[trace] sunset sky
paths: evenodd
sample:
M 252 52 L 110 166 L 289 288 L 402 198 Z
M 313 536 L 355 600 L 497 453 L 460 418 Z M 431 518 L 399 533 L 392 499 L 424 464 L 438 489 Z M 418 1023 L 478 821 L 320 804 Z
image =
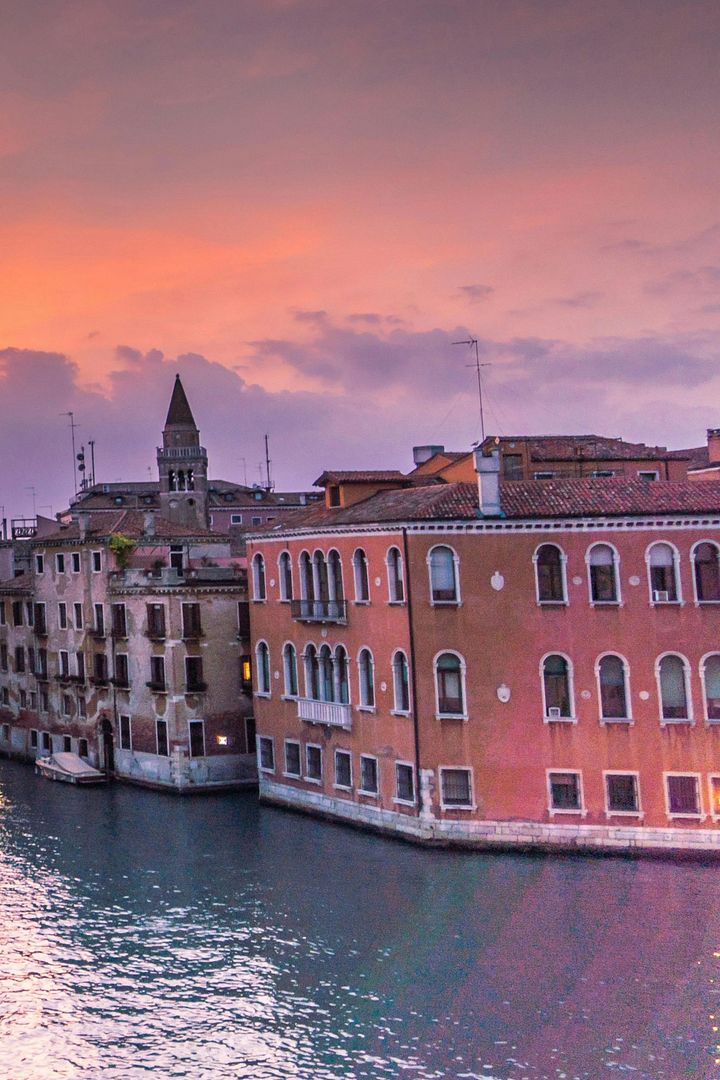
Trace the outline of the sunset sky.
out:
M 181 372 L 217 477 L 255 481 L 267 431 L 279 487 L 307 487 L 325 467 L 411 467 L 411 445 L 435 441 L 462 450 L 479 436 L 470 351 L 451 342 L 475 334 L 485 361 L 489 432 L 596 432 L 676 446 L 701 444 L 707 426 L 720 426 L 720 4 L 708 2 L 449 0 L 0 0 L 0 364 L 4 477 L 0 498 L 8 516 L 31 512 L 33 485 L 38 508 L 59 510 L 71 493 L 71 452 L 64 411 L 74 409 L 81 438 L 97 438 L 99 480 L 148 478 L 176 370 Z

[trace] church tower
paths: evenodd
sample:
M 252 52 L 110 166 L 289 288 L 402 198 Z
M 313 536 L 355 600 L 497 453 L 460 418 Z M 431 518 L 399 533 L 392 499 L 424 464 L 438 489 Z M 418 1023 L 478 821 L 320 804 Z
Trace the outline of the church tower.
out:
M 160 484 L 160 514 L 174 523 L 205 529 L 209 527 L 207 504 L 207 452 L 200 444 L 200 435 L 178 373 L 176 377 L 163 434 L 163 445 L 157 451 L 157 456 Z

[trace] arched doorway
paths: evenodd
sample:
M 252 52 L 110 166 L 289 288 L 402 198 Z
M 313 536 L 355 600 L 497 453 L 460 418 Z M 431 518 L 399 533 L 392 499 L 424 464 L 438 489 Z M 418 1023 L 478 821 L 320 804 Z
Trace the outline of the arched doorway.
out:
M 109 775 L 114 774 L 114 736 L 113 727 L 111 722 L 107 715 L 103 715 L 100 725 L 99 734 L 99 748 L 100 768 Z

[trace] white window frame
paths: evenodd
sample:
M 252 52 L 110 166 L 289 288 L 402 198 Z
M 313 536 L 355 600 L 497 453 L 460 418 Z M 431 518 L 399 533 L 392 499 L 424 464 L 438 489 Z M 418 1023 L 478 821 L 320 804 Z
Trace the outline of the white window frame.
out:
M 283 763 L 284 764 L 283 777 L 294 779 L 302 779 L 302 752 L 300 740 L 286 738 L 283 742 L 283 752 L 284 756 Z M 288 757 L 287 752 L 288 746 L 293 746 L 297 747 L 298 753 L 298 773 L 290 772 L 288 768 Z
M 283 699 L 288 700 L 296 700 L 300 695 L 300 674 L 298 662 L 298 652 L 294 642 L 290 641 L 284 641 L 281 654 L 283 665 Z M 288 648 L 292 649 L 294 653 L 295 663 L 295 675 L 296 691 L 293 695 L 289 689 L 288 668 L 288 664 L 286 652 Z
M 671 820 L 685 820 L 704 821 L 707 817 L 703 807 L 703 799 L 701 777 L 701 772 L 673 770 L 663 772 L 663 785 L 664 791 L 666 816 Z M 695 778 L 698 809 L 698 813 L 670 813 L 670 806 L 668 777 L 691 777 Z
M 694 727 L 695 723 L 691 681 L 691 671 L 688 659 L 680 652 L 666 651 L 659 655 L 655 661 L 655 674 L 658 699 L 659 718 L 661 727 L 670 726 L 678 724 L 688 724 Z M 683 664 L 685 696 L 687 708 L 687 715 L 682 718 L 663 718 L 663 707 L 660 671 L 661 661 L 666 657 L 675 657 L 681 660 Z M 686 775 L 682 773 L 677 775 Z
M 539 669 L 544 723 L 570 723 L 577 724 L 578 720 L 575 702 L 574 667 L 572 660 L 568 655 L 558 650 L 553 650 L 544 654 L 540 660 Z M 550 656 L 560 656 L 567 662 L 568 688 L 571 716 L 549 717 L 546 698 L 544 674 L 544 663 Z M 573 771 L 571 770 L 551 770 L 555 771 Z
M 716 719 L 709 718 L 705 671 L 707 661 L 714 656 L 720 658 L 720 650 L 715 650 L 704 653 L 699 662 L 699 674 L 701 686 L 704 717 L 706 725 L 711 726 L 720 725 L 720 718 Z
M 44 552 L 35 552 L 35 573 L 38 575 L 44 575 L 44 563 L 45 561 Z
M 283 549 L 279 554 L 277 559 L 278 581 L 279 601 L 283 603 L 290 603 L 295 594 L 292 556 L 288 549 Z M 289 570 L 292 596 L 285 596 L 285 575 L 283 571 L 283 559 L 286 558 Z
M 261 552 L 254 552 L 251 563 L 251 574 L 253 590 L 252 603 L 267 603 L 267 596 L 268 586 L 266 565 L 264 557 Z M 264 586 L 263 593 L 261 596 L 259 588 L 260 576 L 258 570 L 259 565 L 262 564 L 262 578 Z
M 242 514 L 232 513 L 230 516 L 230 524 L 233 525 L 242 524 L 243 519 L 242 518 Z
M 132 718 L 131 714 L 121 713 L 118 717 L 118 721 L 120 740 L 119 750 L 133 752 L 133 747 Z M 122 722 L 124 718 L 128 721 L 129 747 L 122 747 Z
M 102 573 L 102 550 L 93 550 L 91 553 L 91 557 L 92 573 Z M 95 565 L 99 562 L 99 566 Z
M 646 469 L 637 470 L 637 477 L 642 480 L 651 481 L 656 481 L 660 479 L 659 472 L 658 470 Z
M 258 771 L 270 774 L 275 774 L 277 764 L 275 752 L 274 737 L 257 734 L 256 739 L 256 745 L 257 763 Z M 269 743 L 272 750 L 272 759 L 273 763 L 272 767 L 262 765 L 262 746 L 263 742 Z
M 461 765 L 446 765 L 438 767 L 439 781 L 439 790 L 440 808 L 444 811 L 454 811 L 471 812 L 477 810 L 477 806 L 475 798 L 474 775 L 474 771 L 472 767 Z M 461 805 L 455 804 L 445 804 L 443 797 L 443 773 L 449 771 L 454 772 L 463 771 L 469 773 L 470 787 L 470 803 Z
M 433 659 L 433 672 L 435 692 L 435 717 L 439 720 L 456 720 L 467 721 L 469 717 L 466 678 L 466 663 L 463 655 L 453 649 L 442 649 L 436 653 Z M 463 713 L 444 713 L 440 712 L 438 669 L 437 665 L 440 657 L 447 654 L 454 655 L 460 662 L 460 671 Z
M 587 578 L 589 603 L 591 607 L 623 607 L 620 565 L 620 555 L 616 546 L 608 540 L 600 540 L 590 544 L 585 553 L 585 559 Z M 608 547 L 612 553 L 612 561 L 616 598 L 612 600 L 594 600 L 592 594 L 592 582 L 590 556 L 592 550 L 597 547 Z
M 552 540 L 546 539 L 536 547 L 532 557 L 534 573 L 536 604 L 541 607 L 552 607 L 569 606 L 569 598 L 567 576 L 567 555 L 559 543 Z M 541 600 L 540 595 L 538 569 L 539 553 L 542 547 L 553 546 L 560 552 L 561 569 L 563 592 L 563 600 Z
M 602 770 L 605 805 L 605 815 L 606 819 L 617 817 L 629 817 L 640 819 L 644 818 L 644 813 L 642 805 L 640 781 L 640 771 L 628 769 L 624 770 L 620 769 Z M 637 809 L 632 811 L 628 810 L 614 810 L 610 808 L 609 801 L 609 792 L 607 778 L 614 776 L 633 776 L 635 779 L 635 786 L 637 798 Z
M 394 763 L 394 793 L 392 802 L 397 805 L 416 807 L 417 785 L 417 778 L 415 774 L 415 767 L 413 762 L 402 760 L 396 760 Z M 413 782 L 413 800 L 400 799 L 397 795 L 398 783 L 398 774 L 397 772 L 398 766 L 405 766 L 410 768 Z
M 71 574 L 79 574 L 81 571 L 81 557 L 80 552 L 70 552 L 70 558 Z M 77 562 L 77 569 L 74 568 Z
M 682 578 L 680 572 L 680 554 L 675 544 L 665 538 L 653 541 L 646 547 L 645 557 L 649 604 L 653 607 L 680 606 L 684 604 L 682 585 Z M 677 600 L 658 601 L 654 600 L 654 593 L 652 584 L 650 554 L 652 548 L 659 544 L 663 544 L 672 550 Z M 694 565 L 693 567 L 693 581 L 694 579 Z
M 405 570 L 403 554 L 400 548 L 397 544 L 391 544 L 388 548 L 385 556 L 386 576 L 388 592 L 388 597 L 387 604 L 394 606 L 404 606 L 406 603 L 406 591 Z M 403 599 L 398 599 L 393 597 L 393 581 L 391 573 L 390 553 L 396 550 L 399 556 L 399 581 L 402 589 Z
M 306 743 L 305 750 L 304 774 L 303 778 L 307 783 L 311 783 L 320 786 L 323 784 L 324 770 L 324 757 L 323 748 L 320 744 L 310 743 Z M 320 777 L 314 777 L 309 775 L 308 764 L 308 750 L 318 750 L 320 762 Z
M 357 653 L 356 661 L 358 684 L 358 703 L 356 707 L 358 711 L 373 713 L 377 712 L 376 666 L 373 651 L 367 646 L 362 644 Z M 369 654 L 372 671 L 372 683 L 373 703 L 369 704 L 363 700 L 364 696 L 363 691 L 363 681 L 361 657 L 365 651 Z
M 598 705 L 598 712 L 599 720 L 602 725 L 633 724 L 634 720 L 632 706 L 632 699 L 630 683 L 630 669 L 628 661 L 622 654 L 608 650 L 598 655 L 595 662 L 595 671 Z M 614 657 L 620 660 L 623 666 L 626 709 L 627 716 L 621 718 L 617 717 L 604 717 L 602 713 L 602 698 L 600 672 L 601 661 L 606 657 Z
M 375 791 L 368 790 L 361 786 L 356 790 L 358 794 L 371 798 L 378 799 L 380 795 L 380 780 L 379 759 L 374 755 L 364 754 L 360 754 L 359 778 L 362 786 L 363 776 L 362 764 L 363 760 L 373 761 L 375 764 L 375 774 L 377 787 Z
M 715 547 L 718 552 L 720 558 L 720 544 L 716 541 L 712 539 L 705 539 L 694 542 L 690 550 L 690 562 L 694 604 L 698 607 L 710 607 L 720 604 L 720 600 L 702 600 L 698 597 L 696 573 L 696 549 L 702 544 L 710 544 Z
M 333 755 L 333 788 L 337 790 L 345 791 L 349 792 L 353 790 L 353 767 L 352 752 L 344 748 L 335 747 Z M 349 759 L 350 771 L 350 781 L 349 785 L 341 784 L 337 783 L 337 763 L 338 755 L 343 755 Z
M 426 561 L 428 574 L 430 607 L 461 607 L 462 601 L 460 571 L 460 558 L 455 548 L 448 543 L 438 542 L 429 548 L 426 555 Z M 455 598 L 451 600 L 434 600 L 433 595 L 432 566 L 431 553 L 438 548 L 446 548 L 452 553 L 454 566 L 455 594 Z
M 256 644 L 255 649 L 255 660 L 256 688 L 254 694 L 255 697 L 264 698 L 270 698 L 271 694 L 272 678 L 270 649 L 268 643 L 264 639 L 260 639 Z M 267 670 L 268 682 L 267 689 L 260 689 L 261 681 L 260 683 L 262 668 L 259 657 L 261 646 L 264 646 L 267 651 Z
M 55 552 L 55 568 L 56 574 L 66 574 L 65 563 L 65 552 Z M 62 570 L 59 566 L 62 561 Z
M 574 768 L 554 767 L 546 770 L 546 787 L 548 812 L 551 818 L 557 815 L 566 816 L 568 815 L 586 817 L 588 812 L 585 803 L 583 777 L 582 771 Z M 579 778 L 578 787 L 580 804 L 578 808 L 553 808 L 552 803 L 552 789 L 550 777 L 555 774 L 573 774 Z
M 67 605 L 67 601 L 58 601 L 58 630 L 65 630 L 69 629 L 69 625 Z
M 393 707 L 390 711 L 391 715 L 404 716 L 408 716 L 412 715 L 412 698 L 409 661 L 405 649 L 398 648 L 393 651 L 391 658 L 391 667 L 393 691 Z M 403 656 L 408 674 L 408 709 L 402 709 L 398 708 L 397 681 L 395 659 L 399 654 Z
M 200 757 L 204 757 L 207 755 L 206 734 L 206 726 L 204 718 L 190 717 L 187 721 L 187 747 L 190 760 L 195 760 Z M 191 724 L 200 724 L 202 727 L 202 755 L 191 755 Z

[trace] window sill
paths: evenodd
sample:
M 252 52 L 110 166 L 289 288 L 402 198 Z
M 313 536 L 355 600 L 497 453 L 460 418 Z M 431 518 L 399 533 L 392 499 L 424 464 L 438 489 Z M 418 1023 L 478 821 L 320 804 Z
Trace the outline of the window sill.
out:
M 604 817 L 608 820 L 615 817 L 632 818 L 641 820 L 644 819 L 644 813 L 640 811 L 607 810 Z
M 557 723 L 564 724 L 577 724 L 577 717 L 573 716 L 566 717 L 568 716 L 553 717 L 545 716 L 543 720 L 544 724 L 553 724 Z
M 566 809 L 560 808 L 556 809 L 550 808 L 549 813 L 550 817 L 561 815 L 562 816 L 568 816 L 566 815 L 585 817 L 587 816 L 587 810 L 579 808 L 575 809 Z
M 280 696 L 282 701 L 290 701 L 294 702 L 298 700 L 299 694 L 292 695 L 284 694 Z M 265 696 L 270 696 L 269 694 Z
M 613 600 L 604 601 L 596 600 L 590 600 L 590 607 L 603 608 L 618 608 L 624 606 L 623 601 Z
M 266 767 L 261 765 L 258 766 L 258 771 L 268 774 L 275 774 L 275 769 L 270 767 Z
M 348 793 L 352 793 L 352 786 L 343 785 L 334 783 L 332 788 L 335 790 L 342 791 Z
M 455 811 L 472 812 L 477 810 L 477 804 L 445 804 L 441 802 L 440 807 L 441 811 L 445 812 L 448 811 Z
M 720 605 L 720 600 L 695 600 L 695 607 L 704 607 L 708 606 L 710 607 Z
M 668 813 L 666 817 L 670 820 L 692 820 L 702 822 L 706 820 L 707 816 L 699 812 L 697 813 L 675 813 L 677 814 Z
M 253 597 L 251 601 L 254 604 L 263 604 L 267 603 L 267 599 L 265 598 Z
M 436 720 L 448 720 L 461 721 L 465 722 L 469 719 L 467 714 L 441 713 L 436 713 Z
M 286 779 L 301 780 L 302 776 L 299 774 L 295 774 L 287 772 L 283 772 L 281 775 Z
M 547 608 L 552 609 L 569 607 L 569 600 L 538 600 L 535 605 L 541 608 Z
M 377 707 L 368 705 L 356 705 L 356 711 L 361 712 L 370 713 L 372 714 L 377 713 Z
M 441 600 L 436 600 L 430 599 L 430 606 L 434 607 L 438 607 L 455 608 L 462 606 L 461 601 L 459 600 L 449 600 L 445 601 Z
M 379 792 L 368 791 L 360 788 L 356 791 L 358 795 L 370 798 L 377 799 L 379 798 Z
M 679 607 L 684 606 L 684 601 L 678 600 L 656 601 L 651 600 L 648 604 L 652 607 L 662 608 L 671 607 Z
M 720 727 L 720 718 L 706 718 L 706 726 L 711 727 Z
M 271 692 L 266 692 L 256 691 L 253 693 L 253 697 L 263 699 L 271 699 Z
M 661 718 L 660 725 L 661 727 L 681 725 L 695 726 L 695 721 L 691 718 L 688 717 L 684 718 Z
M 404 717 L 410 717 L 412 714 L 410 710 L 398 710 L 392 709 L 389 714 L 393 716 Z M 716 722 L 720 725 L 720 719 Z
M 392 801 L 395 805 L 405 806 L 414 808 L 416 804 L 414 800 L 407 800 L 401 799 L 394 797 Z
M 629 726 L 634 725 L 634 719 L 631 717 L 618 718 L 610 717 L 600 717 L 600 723 L 602 726 L 627 725 Z
M 402 607 L 406 606 L 406 600 L 389 600 L 387 602 L 388 606 L 398 607 Z
M 352 601 L 353 605 L 358 606 L 370 606 L 370 599 L 364 600 L 360 600 L 356 599 Z
M 315 778 L 306 776 L 303 778 L 307 784 L 308 783 L 313 784 L 317 786 L 322 786 L 322 778 Z

